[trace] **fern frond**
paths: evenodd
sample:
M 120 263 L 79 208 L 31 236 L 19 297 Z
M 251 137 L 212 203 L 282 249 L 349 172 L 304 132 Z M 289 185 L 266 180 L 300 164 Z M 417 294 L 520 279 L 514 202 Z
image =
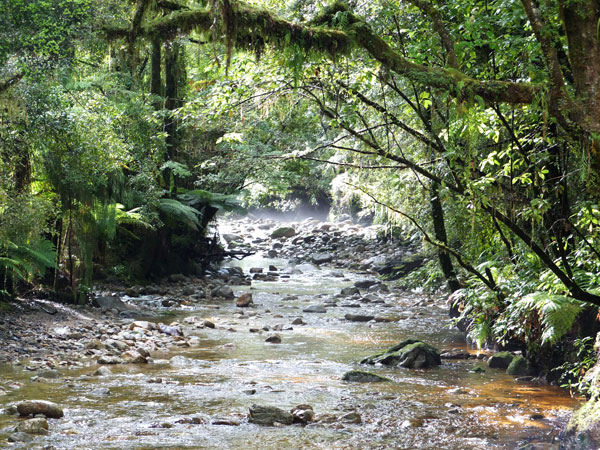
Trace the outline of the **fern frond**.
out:
M 231 195 L 211 192 L 203 190 L 198 189 L 194 190 L 180 190 L 180 194 L 178 195 L 178 199 L 192 206 L 197 207 L 207 205 L 222 211 L 231 212 L 235 212 L 243 215 L 247 214 L 247 210 L 240 205 L 239 201 L 235 195 Z
M 583 304 L 571 298 L 561 295 L 553 294 L 549 294 L 545 292 L 534 292 L 523 297 L 518 303 L 519 309 L 535 310 L 538 313 L 542 327 L 542 344 L 547 344 L 551 345 L 556 342 L 566 334 L 572 327 L 576 319 L 583 308 Z
M 149 229 L 154 229 L 154 226 L 145 220 L 143 215 L 138 212 L 141 208 L 135 208 L 128 211 L 124 211 L 124 206 L 120 204 L 116 204 L 116 220 L 118 225 L 130 225 L 142 228 Z
M 198 217 L 201 213 L 196 209 L 190 206 L 184 204 L 179 201 L 174 199 L 163 198 L 159 200 L 158 207 L 161 212 L 168 217 L 174 220 L 182 223 L 194 230 L 198 230 L 199 222 Z
M 26 273 L 23 268 L 19 261 L 11 258 L 5 257 L 0 257 L 0 267 L 6 271 L 10 271 L 14 275 L 15 275 L 20 279 L 26 279 Z

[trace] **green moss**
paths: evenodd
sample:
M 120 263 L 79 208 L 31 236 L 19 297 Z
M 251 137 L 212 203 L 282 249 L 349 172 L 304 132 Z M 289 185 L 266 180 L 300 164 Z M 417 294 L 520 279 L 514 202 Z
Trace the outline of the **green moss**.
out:
M 365 371 L 357 370 L 353 370 L 344 374 L 342 378 L 343 381 L 358 382 L 386 382 L 393 381 L 388 378 L 372 373 Z

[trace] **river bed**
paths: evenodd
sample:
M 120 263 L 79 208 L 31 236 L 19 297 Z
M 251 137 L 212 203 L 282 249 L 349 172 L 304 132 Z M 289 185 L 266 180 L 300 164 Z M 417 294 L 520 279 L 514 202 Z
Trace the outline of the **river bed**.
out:
M 463 335 L 451 327 L 444 299 L 389 288 L 391 292 L 374 292 L 382 302 L 359 303 L 355 299 L 339 296 L 340 290 L 373 275 L 308 264 L 290 266 L 286 260 L 266 257 L 261 254 L 228 263 L 247 271 L 252 267 L 277 267 L 281 274 L 277 281 L 253 281 L 251 286 L 234 286 L 235 295 L 252 292 L 254 307 L 238 308 L 233 300 L 211 300 L 169 312 L 162 321 L 179 321 L 186 335 L 196 335 L 199 339 L 197 346 L 153 354 L 153 364 L 113 365 L 111 376 L 93 376 L 96 364 L 63 371 L 64 379 L 31 381 L 32 374 L 20 366 L 0 365 L 0 375 L 5 383 L 15 383 L 22 387 L 0 396 L 0 405 L 27 399 L 43 398 L 60 404 L 66 410 L 64 419 L 50 420 L 50 433 L 27 444 L 8 444 L 6 440 L 19 418 L 0 414 L 0 443 L 15 448 L 96 449 L 413 449 L 515 449 L 557 449 L 557 432 L 580 401 L 559 388 L 527 382 L 520 383 L 500 370 L 490 369 L 482 359 L 446 360 L 438 368 L 423 370 L 371 367 L 367 370 L 392 379 L 383 383 L 351 383 L 340 380 L 345 372 L 358 367 L 360 359 L 408 338 L 421 339 L 441 349 L 463 349 L 478 357 L 478 350 L 466 346 Z M 251 404 L 276 406 L 288 410 L 299 404 L 311 404 L 317 416 L 326 414 L 338 418 L 351 410 L 359 413 L 362 423 L 345 423 L 337 419 L 330 423 L 266 427 L 248 423 L 247 416 Z M 359 312 L 394 321 L 351 322 L 344 319 L 345 314 Z M 187 317 L 198 317 L 215 323 L 215 329 L 197 329 Z M 326 313 L 302 312 L 308 305 L 326 303 Z M 142 296 L 129 302 L 160 302 L 160 296 Z M 282 338 L 278 345 L 264 342 L 274 332 Z M 290 324 L 300 316 L 305 325 Z

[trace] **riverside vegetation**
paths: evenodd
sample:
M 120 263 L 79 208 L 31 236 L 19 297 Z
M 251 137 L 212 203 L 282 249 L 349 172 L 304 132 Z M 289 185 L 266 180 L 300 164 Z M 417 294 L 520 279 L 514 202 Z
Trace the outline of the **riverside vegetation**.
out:
M 184 332 L 149 308 L 188 307 L 205 298 L 234 295 L 234 291 L 212 292 L 222 275 L 248 283 L 248 274 L 231 266 L 227 275 L 214 272 L 219 261 L 265 250 L 265 257 L 286 257 L 292 265 L 356 263 L 347 270 L 366 271 L 407 292 L 416 287 L 448 298 L 448 313 L 476 348 L 506 350 L 489 365 L 560 386 L 590 399 L 574 417 L 559 441 L 566 448 L 595 448 L 598 444 L 597 334 L 600 287 L 600 96 L 599 7 L 593 0 L 539 4 L 534 1 L 459 0 L 448 3 L 426 0 L 356 2 L 139 0 L 127 2 L 86 0 L 0 0 L 0 289 L 5 359 L 30 356 L 39 348 L 34 327 L 15 337 L 27 317 L 66 319 L 61 305 L 72 305 L 69 314 L 94 302 L 102 311 L 76 331 L 64 327 L 42 344 L 60 352 L 93 352 L 86 356 L 141 363 L 162 347 L 191 345 Z M 228 232 L 218 236 L 233 216 L 214 229 L 217 214 L 242 214 L 263 208 L 316 216 L 329 214 L 339 225 L 319 224 L 320 231 L 297 235 L 298 227 L 282 226 L 270 239 L 283 239 L 268 250 Z M 132 298 L 161 294 L 159 304 L 150 303 L 144 325 L 112 325 L 110 313 L 128 319 L 128 303 L 110 295 L 116 285 Z M 98 334 L 98 348 L 138 328 L 155 337 L 156 347 L 121 346 L 118 356 L 77 341 Z M 408 344 L 425 352 L 407 356 L 400 347 L 388 358 L 404 366 L 438 361 L 428 339 Z M 350 246 L 346 230 L 358 223 L 381 226 L 379 238 Z M 346 312 L 343 320 L 371 325 L 387 323 L 378 311 Z M 188 291 L 195 282 L 203 291 L 164 297 L 171 288 L 158 280 L 167 280 Z M 275 270 L 253 273 L 256 283 L 280 282 Z M 345 295 L 361 295 L 360 286 L 344 286 Z M 315 303 L 313 314 L 328 314 L 328 305 Z M 237 300 L 250 306 L 251 295 Z M 297 408 L 307 418 L 309 408 Z

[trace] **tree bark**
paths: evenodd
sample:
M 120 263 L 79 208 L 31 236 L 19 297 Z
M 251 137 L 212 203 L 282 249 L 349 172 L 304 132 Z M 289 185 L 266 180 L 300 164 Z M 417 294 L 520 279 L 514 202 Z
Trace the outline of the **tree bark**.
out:
M 436 240 L 448 246 L 448 241 L 445 223 L 444 212 L 439 192 L 440 188 L 439 184 L 435 182 L 431 182 L 430 201 L 432 220 L 434 231 L 434 235 Z M 438 248 L 438 257 L 441 269 L 451 292 L 457 291 L 460 287 L 452 261 L 448 252 Z

